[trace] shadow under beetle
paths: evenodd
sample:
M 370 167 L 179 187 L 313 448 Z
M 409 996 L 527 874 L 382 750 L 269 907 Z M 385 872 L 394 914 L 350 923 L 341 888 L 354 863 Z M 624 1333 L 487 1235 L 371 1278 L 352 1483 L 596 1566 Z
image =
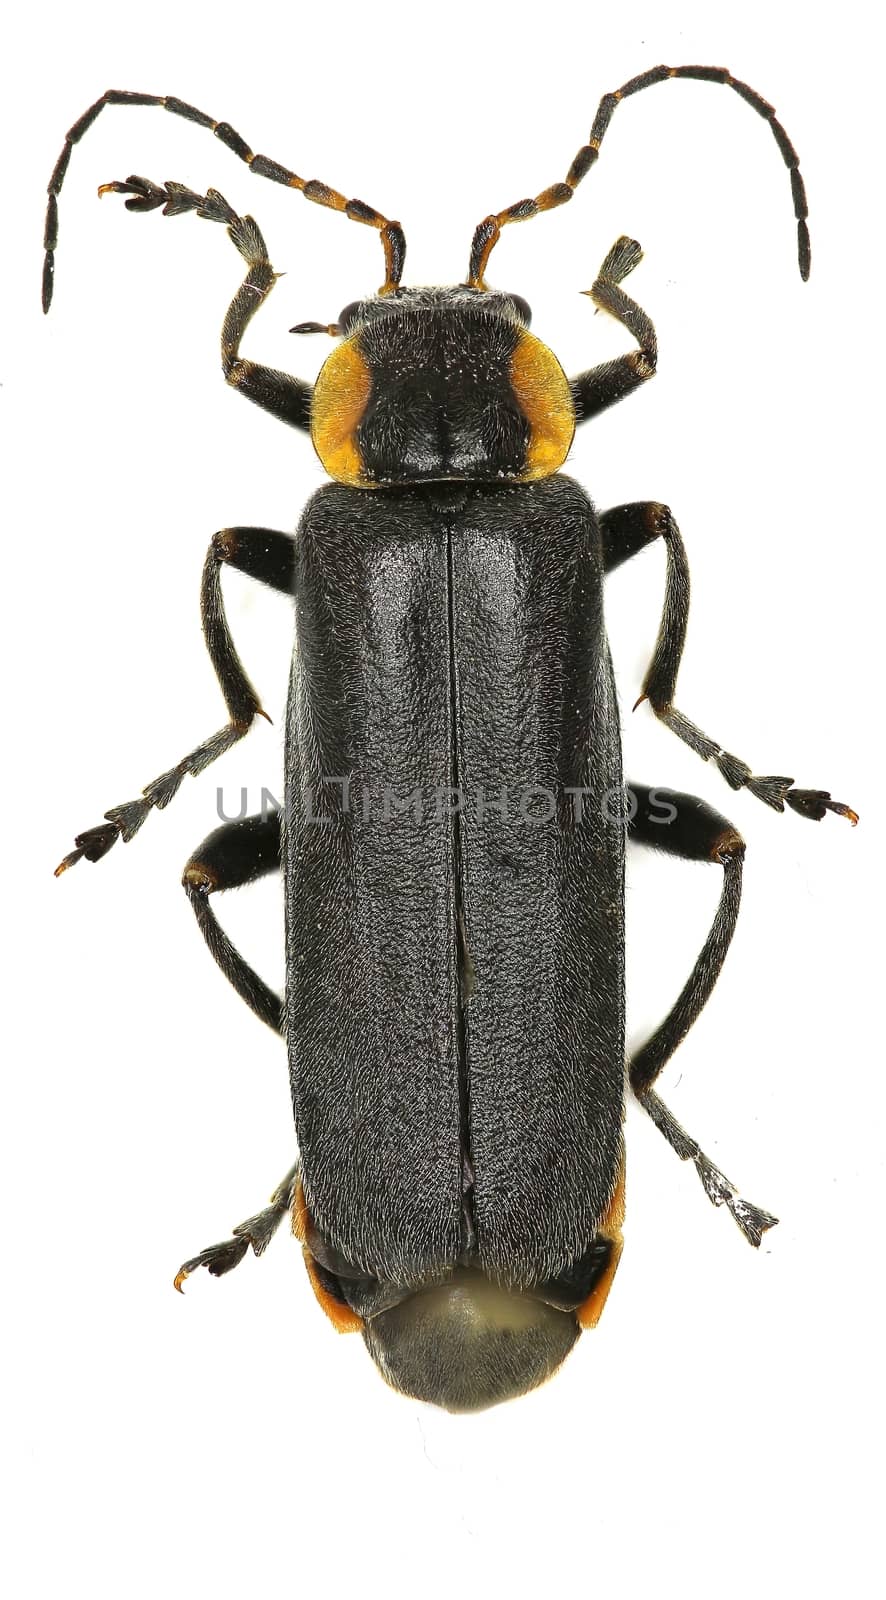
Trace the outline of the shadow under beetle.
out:
M 222 357 L 226 381 L 271 414 L 307 433 L 332 479 L 305 508 L 296 536 L 256 527 L 227 528 L 211 540 L 200 597 L 205 638 L 228 708 L 228 724 L 77 842 L 58 870 L 102 856 L 245 734 L 262 709 L 228 633 L 219 580 L 226 565 L 294 597 L 297 641 L 287 706 L 284 812 L 220 826 L 187 862 L 183 883 L 212 954 L 241 997 L 287 1041 L 299 1158 L 264 1211 L 181 1267 L 176 1286 L 200 1265 L 219 1276 L 265 1245 L 289 1212 L 318 1300 L 339 1330 L 357 1329 L 392 1387 L 457 1412 L 485 1407 L 539 1385 L 601 1314 L 622 1251 L 625 1081 L 680 1158 L 693 1160 L 710 1200 L 729 1209 L 753 1246 L 777 1219 L 742 1199 L 660 1101 L 653 1084 L 709 997 L 736 926 L 745 844 L 735 827 L 699 798 L 623 783 L 617 704 L 602 612 L 603 576 L 659 538 L 668 552 L 664 617 L 640 698 L 734 788 L 817 821 L 829 810 L 856 821 L 850 808 L 781 776 L 760 777 L 676 709 L 673 694 L 687 626 L 689 579 L 683 543 L 668 507 L 644 502 L 597 513 L 581 487 L 560 474 L 576 427 L 633 391 L 656 372 L 653 323 L 621 286 L 642 256 L 636 241 L 618 239 L 588 294 L 629 331 L 638 348 L 568 381 L 552 352 L 529 332 L 530 310 L 521 298 L 486 287 L 487 262 L 503 226 L 567 202 L 595 160 L 619 102 L 670 77 L 726 84 L 768 122 L 790 175 L 802 278 L 810 264 L 804 188 L 795 151 L 769 103 L 722 68 L 657 66 L 602 99 L 589 137 L 563 181 L 482 221 L 474 235 L 467 283 L 451 288 L 401 288 L 406 243 L 400 224 L 251 150 L 235 129 L 176 99 L 109 91 L 72 126 L 49 184 L 43 307 L 51 300 L 60 190 L 72 149 L 106 105 L 157 106 L 210 130 L 255 172 L 381 232 L 386 279 L 378 294 L 347 306 L 336 324 L 299 324 L 341 338 L 313 386 L 240 357 L 242 335 L 276 279 L 259 228 L 220 196 L 136 177 L 102 186 L 135 211 L 191 212 L 224 224 L 249 268 L 223 322 Z M 624 840 L 722 868 L 720 907 L 694 968 L 669 1015 L 624 1069 Z M 286 1000 L 280 1000 L 236 951 L 215 919 L 210 897 L 282 868 L 286 902 Z

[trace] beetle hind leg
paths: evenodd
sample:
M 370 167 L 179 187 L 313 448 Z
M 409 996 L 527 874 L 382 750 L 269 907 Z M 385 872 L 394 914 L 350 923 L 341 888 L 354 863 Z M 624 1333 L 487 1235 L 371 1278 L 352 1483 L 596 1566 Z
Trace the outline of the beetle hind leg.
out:
M 182 1293 L 185 1280 L 199 1268 L 205 1267 L 212 1276 L 221 1276 L 234 1269 L 241 1261 L 251 1246 L 257 1258 L 263 1254 L 282 1220 L 292 1208 L 299 1164 L 295 1163 L 275 1190 L 266 1208 L 235 1227 L 230 1238 L 206 1249 L 184 1263 L 177 1272 L 174 1281 L 175 1288 Z
M 725 1203 L 749 1243 L 758 1248 L 764 1232 L 777 1223 L 777 1217 L 741 1198 L 734 1186 L 686 1132 L 654 1091 L 653 1084 L 705 1005 L 718 978 L 735 930 L 740 902 L 745 843 L 733 825 L 702 800 L 684 794 L 632 785 L 633 813 L 628 825 L 628 838 L 682 859 L 720 864 L 724 873 L 722 894 L 714 922 L 686 984 L 668 1015 L 628 1064 L 629 1083 L 638 1100 L 680 1159 L 693 1161 L 709 1199 L 717 1207 Z
M 283 1031 L 282 1002 L 238 952 L 218 922 L 209 903 L 211 894 L 245 885 L 280 869 L 281 830 L 279 814 L 275 812 L 267 816 L 259 815 L 226 823 L 209 835 L 185 865 L 182 882 L 208 948 L 225 976 L 243 1000 L 258 1017 L 279 1034 Z
M 691 1160 L 695 1166 L 709 1200 L 716 1206 L 725 1204 L 749 1243 L 757 1249 L 760 1244 L 764 1233 L 779 1222 L 776 1217 L 742 1198 L 734 1186 L 703 1152 L 697 1142 L 688 1135 L 656 1093 L 650 1088 L 638 1094 L 639 1101 L 655 1125 L 681 1160 Z

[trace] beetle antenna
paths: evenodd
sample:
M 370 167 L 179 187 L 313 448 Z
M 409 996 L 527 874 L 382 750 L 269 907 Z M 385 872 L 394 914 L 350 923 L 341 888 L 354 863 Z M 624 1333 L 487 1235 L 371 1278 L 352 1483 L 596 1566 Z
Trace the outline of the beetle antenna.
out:
M 475 230 L 469 264 L 468 287 L 486 290 L 485 273 L 490 255 L 504 225 L 528 219 L 570 201 L 577 186 L 598 158 L 601 144 L 617 106 L 626 98 L 656 84 L 671 79 L 686 78 L 718 83 L 732 89 L 769 123 L 775 140 L 789 173 L 797 228 L 799 271 L 804 282 L 810 277 L 811 253 L 807 222 L 808 212 L 804 183 L 799 170 L 799 158 L 773 107 L 747 84 L 733 77 L 726 68 L 690 65 L 677 67 L 659 65 L 629 80 L 618 89 L 602 96 L 588 139 L 575 156 L 564 181 L 552 185 L 533 199 L 524 199 L 484 219 Z
M 109 89 L 84 112 L 67 132 L 62 150 L 49 181 L 44 237 L 45 254 L 42 284 L 42 301 L 44 313 L 50 309 L 54 284 L 54 257 L 58 241 L 58 200 L 73 149 L 107 105 L 158 107 L 209 130 L 256 174 L 301 192 L 308 200 L 345 214 L 349 219 L 377 229 L 381 235 L 385 264 L 385 281 L 379 292 L 386 295 L 399 287 L 405 260 L 405 236 L 399 222 L 391 221 L 363 201 L 349 199 L 318 179 L 305 180 L 271 158 L 253 152 L 244 139 L 226 122 L 219 122 L 200 110 L 176 98 Z

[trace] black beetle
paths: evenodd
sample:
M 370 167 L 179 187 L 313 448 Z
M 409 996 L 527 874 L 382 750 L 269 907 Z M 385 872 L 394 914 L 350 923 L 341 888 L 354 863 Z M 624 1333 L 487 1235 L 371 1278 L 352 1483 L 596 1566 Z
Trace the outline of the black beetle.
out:
M 276 279 L 259 229 L 219 195 L 135 177 L 103 186 L 138 211 L 191 212 L 225 224 L 249 271 L 225 318 L 221 349 L 226 380 L 258 405 L 309 434 L 334 483 L 312 497 L 295 538 L 264 528 L 227 528 L 213 538 L 203 576 L 205 639 L 227 703 L 229 723 L 131 801 L 80 836 L 57 870 L 102 857 L 246 732 L 262 709 L 229 636 L 219 583 L 226 564 L 295 597 L 297 640 L 288 704 L 284 810 L 220 827 L 187 862 L 183 883 L 215 960 L 254 1011 L 287 1039 L 300 1158 L 263 1212 L 179 1269 L 177 1287 L 201 1264 L 218 1276 L 265 1245 L 290 1211 L 318 1298 L 337 1327 L 360 1329 L 380 1371 L 396 1389 L 454 1410 L 478 1409 L 535 1387 L 558 1367 L 582 1330 L 598 1321 L 619 1260 L 624 1199 L 624 839 L 723 867 L 724 883 L 716 920 L 676 1005 L 626 1069 L 631 1089 L 679 1156 L 694 1161 L 710 1200 L 727 1206 L 754 1246 L 776 1219 L 742 1199 L 655 1095 L 655 1079 L 709 998 L 738 916 L 744 841 L 733 825 L 698 798 L 623 783 L 617 706 L 602 613 L 602 577 L 658 538 L 668 549 L 667 589 L 660 636 L 642 690 L 658 717 L 736 788 L 815 820 L 851 809 L 786 777 L 759 777 L 673 705 L 688 616 L 688 568 L 678 528 L 667 506 L 641 502 L 597 513 L 581 488 L 560 473 L 576 428 L 654 375 L 658 351 L 652 322 L 621 286 L 642 255 L 635 240 L 617 240 L 589 295 L 632 334 L 638 349 L 568 381 L 552 352 L 529 332 L 530 310 L 520 297 L 487 289 L 484 273 L 502 227 L 568 201 L 593 162 L 619 101 L 670 77 L 700 78 L 728 85 L 768 121 L 790 174 L 802 277 L 810 271 L 805 196 L 795 151 L 768 103 L 721 68 L 656 67 L 606 97 L 565 181 L 486 219 L 476 229 L 466 285 L 441 289 L 400 287 L 406 244 L 399 224 L 250 150 L 236 130 L 175 99 L 108 91 L 71 129 L 49 184 L 43 307 L 52 297 L 58 195 L 72 149 L 106 104 L 157 105 L 209 129 L 255 171 L 381 232 L 387 276 L 378 294 L 347 306 L 335 324 L 298 326 L 342 337 L 313 386 L 240 357 L 244 329 Z M 236 952 L 214 917 L 210 896 L 282 868 L 286 887 L 287 979 L 283 1003 Z

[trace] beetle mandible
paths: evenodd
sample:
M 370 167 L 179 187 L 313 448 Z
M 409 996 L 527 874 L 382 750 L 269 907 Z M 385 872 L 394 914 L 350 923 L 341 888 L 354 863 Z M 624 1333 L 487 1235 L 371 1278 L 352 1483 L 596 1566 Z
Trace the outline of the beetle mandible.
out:
M 767 101 L 722 68 L 656 66 L 606 96 L 564 180 L 483 220 L 474 234 L 466 283 L 448 288 L 402 288 L 406 241 L 398 221 L 253 151 L 232 127 L 175 98 L 108 90 L 70 129 L 50 181 L 42 301 L 52 301 L 60 190 L 73 148 L 106 106 L 157 106 L 209 130 L 253 171 L 381 233 L 386 277 L 378 293 L 348 305 L 335 324 L 301 323 L 294 332 L 326 332 L 339 340 L 313 386 L 240 356 L 241 338 L 276 279 L 260 229 L 218 194 L 138 177 L 102 185 L 136 211 L 190 212 L 225 225 L 248 269 L 222 326 L 225 380 L 265 411 L 309 435 L 332 482 L 311 498 L 294 536 L 262 528 L 229 527 L 213 537 L 203 573 L 203 633 L 228 709 L 227 725 L 77 840 L 56 871 L 102 857 L 247 732 L 262 709 L 227 630 L 220 573 L 229 566 L 294 597 L 297 641 L 288 696 L 284 812 L 224 824 L 189 859 L 182 881 L 212 955 L 241 997 L 287 1041 L 299 1159 L 262 1212 L 181 1267 L 176 1286 L 200 1265 L 219 1276 L 264 1247 L 289 1213 L 319 1302 L 339 1330 L 359 1329 L 382 1374 L 395 1389 L 456 1411 L 484 1408 L 542 1383 L 601 1314 L 622 1250 L 626 1084 L 680 1158 L 694 1162 L 710 1200 L 727 1206 L 752 1246 L 777 1219 L 743 1199 L 659 1100 L 654 1082 L 710 996 L 736 926 L 745 843 L 734 825 L 696 797 L 623 783 L 617 704 L 602 612 L 603 576 L 660 538 L 668 552 L 664 616 L 640 699 L 733 788 L 816 821 L 830 811 L 857 822 L 851 808 L 784 776 L 760 776 L 677 709 L 673 698 L 688 620 L 689 572 L 679 529 L 667 506 L 642 502 L 600 512 L 561 470 L 577 428 L 654 376 L 658 354 L 653 323 L 622 287 L 642 256 L 638 243 L 622 236 L 607 254 L 589 296 L 630 333 L 637 349 L 568 380 L 552 351 L 532 334 L 525 300 L 487 287 L 486 270 L 503 227 L 566 203 L 596 161 L 611 118 L 623 99 L 669 79 L 698 78 L 729 87 L 769 124 L 790 176 L 802 278 L 811 267 L 805 194 L 795 149 Z M 625 1067 L 623 871 L 625 838 L 723 869 L 720 905 L 695 966 L 669 1015 Z M 229 941 L 213 914 L 212 895 L 282 869 L 286 891 L 286 1002 L 271 991 Z

